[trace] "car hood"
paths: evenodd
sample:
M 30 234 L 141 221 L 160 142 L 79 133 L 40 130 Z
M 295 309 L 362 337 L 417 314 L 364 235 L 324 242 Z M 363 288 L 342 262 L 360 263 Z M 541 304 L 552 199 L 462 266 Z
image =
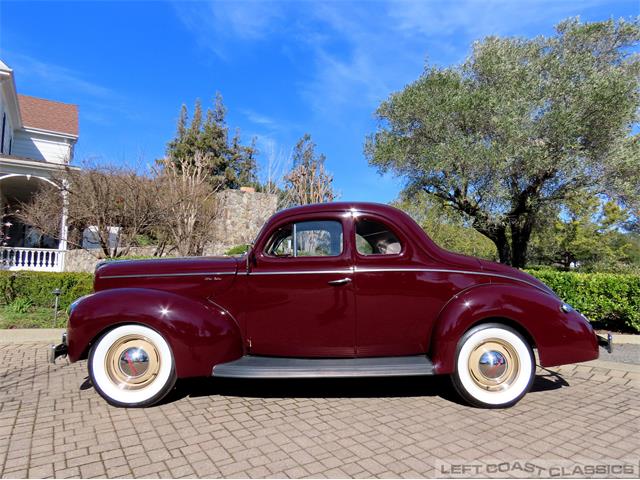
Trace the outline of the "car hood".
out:
M 556 295 L 548 286 L 535 277 L 521 270 L 499 263 L 481 259 L 477 259 L 480 263 L 482 271 L 517 279 L 532 285 L 556 297 Z
M 235 274 L 238 270 L 238 262 L 236 258 L 230 257 L 188 257 L 186 258 L 171 258 L 142 260 L 110 261 L 99 264 L 96 268 L 95 276 L 97 281 L 102 279 L 123 278 L 168 277 L 207 275 L 219 273 L 224 274 Z

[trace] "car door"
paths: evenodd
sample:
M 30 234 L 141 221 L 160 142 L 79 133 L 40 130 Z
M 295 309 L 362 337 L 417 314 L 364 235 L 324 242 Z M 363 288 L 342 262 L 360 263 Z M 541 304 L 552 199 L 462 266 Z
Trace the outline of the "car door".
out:
M 379 216 L 359 213 L 354 219 L 355 290 L 357 317 L 356 335 L 357 355 L 363 357 L 411 355 L 427 352 L 431 320 L 439 307 L 438 290 L 426 273 L 420 270 L 420 265 L 415 261 L 411 244 L 403 233 L 391 227 L 391 223 Z
M 296 357 L 351 357 L 355 355 L 355 306 L 353 286 L 352 255 L 350 243 L 345 241 L 349 225 L 339 216 L 332 217 L 325 214 L 286 219 L 272 228 L 261 245 L 256 245 L 253 261 L 248 276 L 248 297 L 246 301 L 246 325 L 251 354 Z

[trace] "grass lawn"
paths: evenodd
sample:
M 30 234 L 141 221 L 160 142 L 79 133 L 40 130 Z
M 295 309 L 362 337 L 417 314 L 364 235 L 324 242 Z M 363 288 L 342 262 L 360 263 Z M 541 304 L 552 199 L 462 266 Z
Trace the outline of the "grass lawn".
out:
M 19 313 L 7 306 L 0 306 L 0 329 L 35 328 L 65 328 L 68 317 L 65 311 L 59 311 L 57 321 L 54 325 L 54 313 L 52 308 L 36 307 L 31 307 L 24 313 Z

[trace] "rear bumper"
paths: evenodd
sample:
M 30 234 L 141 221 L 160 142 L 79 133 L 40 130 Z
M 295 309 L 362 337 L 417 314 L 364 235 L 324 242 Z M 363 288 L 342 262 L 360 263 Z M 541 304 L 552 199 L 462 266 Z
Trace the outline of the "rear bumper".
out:
M 57 345 L 50 344 L 48 348 L 48 362 L 54 364 L 56 359 L 61 356 L 66 356 L 68 352 L 67 335 L 65 331 L 62 336 L 62 342 Z
M 596 334 L 598 345 L 604 347 L 607 351 L 608 353 L 612 353 L 613 347 L 613 339 L 611 333 L 608 333 L 606 337 Z

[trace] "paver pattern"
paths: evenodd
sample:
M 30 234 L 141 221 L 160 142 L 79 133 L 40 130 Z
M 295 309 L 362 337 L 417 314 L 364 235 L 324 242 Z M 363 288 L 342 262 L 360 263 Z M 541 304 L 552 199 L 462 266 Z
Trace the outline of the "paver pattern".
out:
M 608 476 L 639 476 L 640 462 L 640 372 L 579 365 L 539 371 L 534 388 L 517 406 L 504 410 L 479 410 L 459 403 L 446 378 L 267 381 L 241 381 L 201 379 L 180 382 L 177 389 L 162 405 L 145 409 L 122 409 L 108 406 L 87 381 L 86 363 L 47 365 L 45 345 L 0 345 L 0 476 L 5 477 L 311 477 L 349 477 L 524 476 L 515 462 L 531 462 L 540 466 L 561 465 L 623 465 L 634 470 L 632 475 L 614 469 Z M 489 467 L 499 463 L 513 469 L 494 472 Z M 561 475 L 573 475 L 575 470 L 566 470 Z

